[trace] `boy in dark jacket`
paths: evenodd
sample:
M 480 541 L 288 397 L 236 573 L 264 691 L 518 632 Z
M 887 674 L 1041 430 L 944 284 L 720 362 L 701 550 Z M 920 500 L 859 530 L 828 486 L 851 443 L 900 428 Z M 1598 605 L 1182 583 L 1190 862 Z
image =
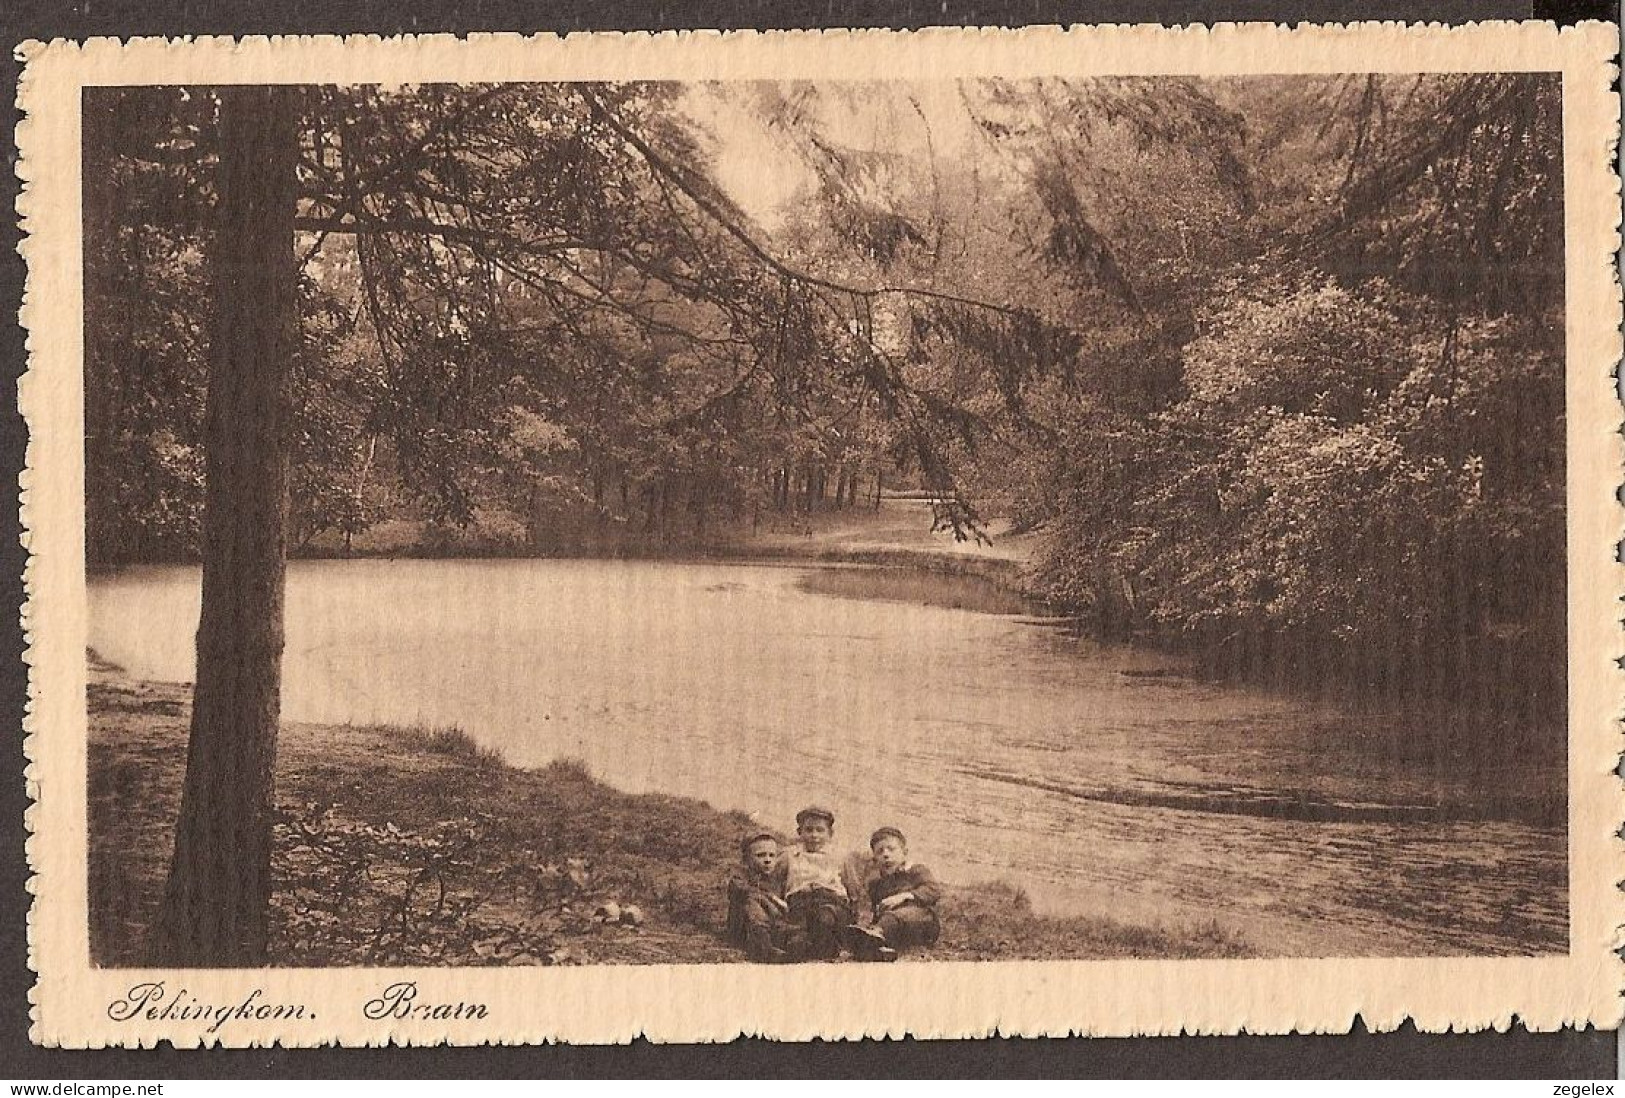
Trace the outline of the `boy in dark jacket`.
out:
M 742 946 L 752 961 L 772 963 L 789 959 L 782 946 L 788 908 L 782 894 L 782 874 L 780 870 L 780 845 L 776 835 L 763 831 L 747 836 L 741 843 L 741 866 L 734 871 L 728 883 L 728 900 L 727 932 L 729 939 Z
M 894 960 L 899 950 L 934 944 L 940 935 L 940 923 L 935 909 L 941 897 L 941 889 L 925 866 L 909 862 L 906 838 L 898 828 L 888 826 L 876 830 L 871 837 L 870 848 L 878 875 L 866 887 L 873 907 L 874 921 L 869 928 L 850 927 L 848 937 L 854 956 L 864 959 Z

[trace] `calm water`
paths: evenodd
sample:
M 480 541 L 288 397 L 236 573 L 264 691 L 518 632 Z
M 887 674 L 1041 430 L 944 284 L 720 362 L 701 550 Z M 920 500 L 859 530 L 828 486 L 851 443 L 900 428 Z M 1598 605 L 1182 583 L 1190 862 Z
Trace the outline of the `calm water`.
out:
M 532 560 L 299 562 L 290 566 L 284 716 L 300 721 L 456 724 L 521 766 L 573 755 L 621 789 L 688 794 L 786 828 L 802 803 L 825 802 L 839 815 L 838 836 L 854 846 L 883 822 L 909 832 L 916 856 L 952 880 L 1006 878 L 1026 886 L 1042 909 L 1181 923 L 1216 920 L 1267 952 L 1359 955 L 1555 951 L 1566 945 L 1565 835 L 1529 814 L 1481 805 L 1483 788 L 1561 788 L 1561 777 L 1538 768 L 1500 774 L 1388 717 L 1360 717 L 1186 675 L 1164 655 L 1081 640 L 979 585 L 901 573 L 801 566 Z M 139 678 L 191 680 L 199 573 L 187 567 L 142 567 L 92 577 L 90 646 Z

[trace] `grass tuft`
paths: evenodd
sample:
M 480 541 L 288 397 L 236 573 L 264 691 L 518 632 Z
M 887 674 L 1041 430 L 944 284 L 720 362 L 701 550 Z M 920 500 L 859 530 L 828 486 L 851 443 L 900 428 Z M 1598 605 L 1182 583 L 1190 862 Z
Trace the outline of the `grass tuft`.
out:
M 126 671 L 122 666 L 104 657 L 93 647 L 86 647 L 87 665 L 93 673 L 101 675 L 121 675 Z
M 556 780 L 571 780 L 581 782 L 592 782 L 596 781 L 588 763 L 578 757 L 569 756 L 551 759 L 540 772 L 548 778 Z
M 971 960 L 1022 957 L 1055 959 L 1239 957 L 1253 955 L 1248 945 L 1212 921 L 1196 926 L 1122 922 L 1108 916 L 1050 916 L 1035 914 L 1027 890 L 1008 882 L 1000 881 L 950 889 L 943 906 L 944 937 L 933 952 L 938 958 Z
M 398 728 L 397 733 L 403 742 L 427 752 L 449 756 L 469 763 L 481 770 L 505 768 L 507 763 L 500 750 L 477 742 L 470 734 L 457 726 L 435 726 L 414 725 Z

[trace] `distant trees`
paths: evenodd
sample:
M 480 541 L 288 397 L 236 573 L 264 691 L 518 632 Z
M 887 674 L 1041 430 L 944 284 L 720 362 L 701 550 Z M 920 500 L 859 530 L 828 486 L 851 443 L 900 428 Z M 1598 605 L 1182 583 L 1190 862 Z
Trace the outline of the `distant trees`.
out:
M 90 559 L 157 559 L 196 551 L 203 495 L 202 422 L 209 319 L 206 263 L 203 246 L 208 198 L 193 186 L 191 130 L 178 90 L 132 90 L 118 98 L 91 96 L 84 113 L 85 253 L 86 540 Z M 176 117 L 162 144 L 140 122 L 159 113 Z

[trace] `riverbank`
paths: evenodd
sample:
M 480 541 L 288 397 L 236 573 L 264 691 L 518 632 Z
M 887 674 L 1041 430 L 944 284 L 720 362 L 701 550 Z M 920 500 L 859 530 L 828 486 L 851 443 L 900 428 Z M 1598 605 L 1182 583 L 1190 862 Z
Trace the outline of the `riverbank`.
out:
M 279 741 L 272 965 L 421 964 L 692 963 L 740 961 L 742 956 L 722 938 L 724 882 L 750 818 L 687 798 L 619 792 L 567 760 L 534 770 L 516 769 L 455 731 L 288 723 Z M 94 666 L 89 687 L 89 894 L 91 953 L 99 965 L 135 966 L 161 892 L 183 777 L 190 688 L 183 685 L 135 681 L 102 663 Z M 923 956 L 942 960 L 1232 957 L 1249 955 L 1246 944 L 1212 926 L 1174 927 L 1131 925 L 1103 917 L 1039 918 L 1013 883 L 951 884 L 945 901 L 943 941 Z
M 442 559 L 494 557 L 697 560 L 797 560 L 906 566 L 991 579 L 1013 589 L 1021 586 L 1039 555 L 1039 536 L 1033 532 L 1012 533 L 1002 521 L 992 522 L 980 538 L 956 539 L 950 530 L 934 530 L 930 503 L 922 498 L 886 497 L 878 508 L 867 506 L 798 513 L 765 512 L 752 521 L 716 522 L 702 530 L 673 530 L 663 534 L 646 533 L 619 523 L 595 524 L 572 517 L 534 536 L 509 513 L 480 513 L 467 528 L 441 528 L 413 519 L 381 522 L 353 538 L 347 547 L 337 535 L 325 534 L 304 545 L 295 555 L 311 559 L 392 557 Z

